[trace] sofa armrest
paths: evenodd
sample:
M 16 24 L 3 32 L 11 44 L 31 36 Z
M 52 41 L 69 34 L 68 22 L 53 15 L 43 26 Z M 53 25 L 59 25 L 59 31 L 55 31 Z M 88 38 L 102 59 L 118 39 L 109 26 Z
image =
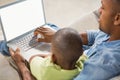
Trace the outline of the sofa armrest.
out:
M 0 52 L 0 80 L 21 80 L 19 75 L 17 71 L 11 66 L 5 56 L 3 56 Z

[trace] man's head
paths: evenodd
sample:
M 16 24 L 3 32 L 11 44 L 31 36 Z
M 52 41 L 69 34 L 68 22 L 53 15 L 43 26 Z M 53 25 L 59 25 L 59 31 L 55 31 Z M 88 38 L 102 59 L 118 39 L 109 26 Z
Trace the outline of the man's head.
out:
M 106 33 L 110 35 L 111 35 L 115 32 L 114 31 L 119 29 L 120 31 L 120 0 L 101 0 L 102 5 L 100 9 L 99 8 L 100 14 L 100 29 Z
M 64 62 L 68 63 L 69 64 L 75 63 L 82 54 L 83 52 L 82 46 L 82 42 L 78 32 L 77 31 L 70 28 L 65 28 L 61 29 L 58 31 L 56 33 L 53 37 L 52 42 L 52 52 L 56 60 L 55 59 L 55 63 L 59 64 L 59 65 L 63 63 Z

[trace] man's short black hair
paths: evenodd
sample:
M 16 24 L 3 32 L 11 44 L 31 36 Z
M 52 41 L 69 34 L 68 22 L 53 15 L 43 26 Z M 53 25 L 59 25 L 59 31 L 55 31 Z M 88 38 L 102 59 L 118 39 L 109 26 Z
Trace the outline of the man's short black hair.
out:
M 120 0 L 114 0 L 115 1 L 120 7 Z
M 118 11 L 120 12 L 120 0 L 115 0 L 116 2 Z
M 120 0 L 117 0 L 118 3 L 120 3 Z

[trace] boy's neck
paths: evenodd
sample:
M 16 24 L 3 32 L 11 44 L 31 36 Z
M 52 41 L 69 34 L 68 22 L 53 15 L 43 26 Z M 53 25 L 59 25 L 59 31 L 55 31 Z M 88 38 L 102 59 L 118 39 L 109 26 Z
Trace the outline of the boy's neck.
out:
M 65 63 L 63 63 L 60 65 L 62 69 L 68 70 L 72 70 L 76 68 L 76 66 L 75 68 L 76 63 L 69 64 L 64 62 Z

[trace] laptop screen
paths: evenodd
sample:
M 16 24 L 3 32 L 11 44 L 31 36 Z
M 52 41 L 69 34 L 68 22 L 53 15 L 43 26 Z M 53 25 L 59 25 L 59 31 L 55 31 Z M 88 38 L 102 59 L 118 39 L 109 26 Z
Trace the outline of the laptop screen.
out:
M 5 35 L 7 41 L 8 41 L 17 37 L 18 36 L 19 36 L 29 31 L 45 24 L 45 20 L 43 7 L 42 0 L 26 0 L 24 1 L 10 5 L 5 7 L 1 9 L 0 8 L 0 13 L 1 21 L 2 25 L 1 25 L 4 31 L 4 35 Z

